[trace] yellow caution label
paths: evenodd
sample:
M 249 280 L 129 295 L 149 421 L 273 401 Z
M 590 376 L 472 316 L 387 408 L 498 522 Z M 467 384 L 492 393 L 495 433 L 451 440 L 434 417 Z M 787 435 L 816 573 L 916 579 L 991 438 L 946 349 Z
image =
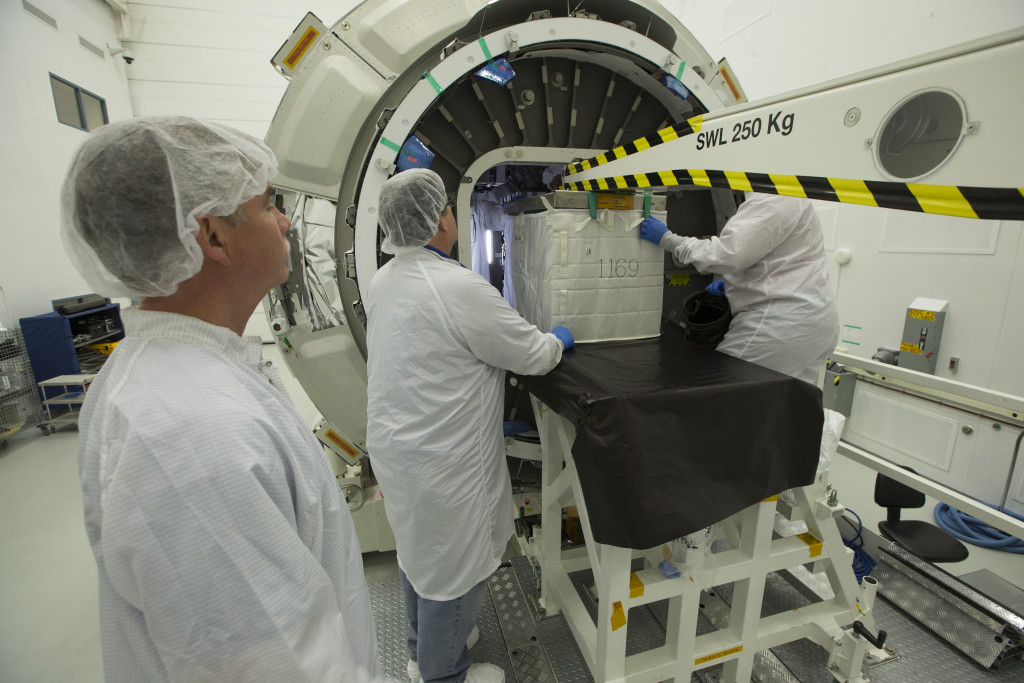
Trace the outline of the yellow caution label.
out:
M 912 353 L 916 355 L 921 355 L 922 353 L 919 347 L 911 343 L 906 342 L 902 342 L 901 345 L 900 350 Z
M 763 500 L 764 503 L 775 502 L 779 500 L 779 495 L 775 495 L 770 497 Z
M 721 651 L 720 652 L 695 659 L 695 665 L 698 665 L 737 653 L 741 652 L 743 650 L 743 646 L 741 645 Z
M 310 26 L 295 46 L 285 59 L 284 62 L 289 68 L 294 69 L 295 65 L 299 62 L 319 35 L 319 31 Z
M 621 602 L 615 602 L 613 605 L 613 612 L 610 621 L 613 632 L 626 625 L 627 621 Z
M 600 209 L 623 210 L 632 210 L 634 207 L 634 195 L 630 195 L 603 193 L 598 193 L 596 199 L 596 208 Z
M 669 282 L 669 286 L 682 286 L 690 284 L 691 279 L 689 274 L 671 274 Z
M 358 457 L 358 451 L 336 433 L 332 430 L 328 429 L 324 434 L 327 439 L 328 439 L 346 453 L 352 457 Z
M 917 309 L 909 309 L 908 316 L 910 318 L 931 321 L 935 321 L 935 312 Z
M 644 584 L 636 573 L 630 573 L 630 599 L 640 597 L 644 595 L 645 588 Z
M 797 535 L 799 539 L 808 545 L 810 553 L 809 557 L 814 558 L 820 556 L 822 552 L 822 541 L 818 539 L 812 534 L 810 532 Z

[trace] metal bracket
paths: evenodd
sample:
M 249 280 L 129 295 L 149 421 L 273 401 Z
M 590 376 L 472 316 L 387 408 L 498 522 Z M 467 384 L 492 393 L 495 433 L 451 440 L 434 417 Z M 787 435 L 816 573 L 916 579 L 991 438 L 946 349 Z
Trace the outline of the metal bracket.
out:
M 351 250 L 343 254 L 343 261 L 339 264 L 343 271 L 345 277 L 349 279 L 356 280 L 355 258 L 354 251 Z

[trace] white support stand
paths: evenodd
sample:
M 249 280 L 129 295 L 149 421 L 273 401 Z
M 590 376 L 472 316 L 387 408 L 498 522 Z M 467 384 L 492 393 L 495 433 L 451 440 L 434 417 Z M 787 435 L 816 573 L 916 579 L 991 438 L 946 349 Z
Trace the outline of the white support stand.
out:
M 871 633 L 876 633 L 872 607 L 876 583 L 859 587 L 835 520 L 845 509 L 827 498 L 823 483 L 796 489 L 797 508 L 809 528 L 806 534 L 772 539 L 777 496 L 750 506 L 722 522 L 735 549 L 708 556 L 700 566 L 683 565 L 678 578 L 668 578 L 654 567 L 632 573 L 633 550 L 594 543 L 588 513 L 571 453 L 574 431 L 572 424 L 533 397 L 543 454 L 542 495 L 542 535 L 538 557 L 541 568 L 541 605 L 546 615 L 563 613 L 595 681 L 689 681 L 693 671 L 725 663 L 722 681 L 749 681 L 757 652 L 807 637 L 830 652 L 829 670 L 838 681 L 862 682 L 861 668 L 870 644 L 848 627 L 857 620 Z M 766 618 L 760 618 L 767 574 L 812 562 L 825 571 L 835 597 Z M 666 645 L 627 657 L 626 642 L 631 607 L 669 600 Z M 728 626 L 697 637 L 696 632 L 702 590 L 726 584 L 734 586 Z M 561 551 L 562 508 L 575 504 L 586 541 L 586 555 L 578 549 Z M 568 576 L 583 569 L 592 569 L 598 595 L 598 613 L 596 626 Z

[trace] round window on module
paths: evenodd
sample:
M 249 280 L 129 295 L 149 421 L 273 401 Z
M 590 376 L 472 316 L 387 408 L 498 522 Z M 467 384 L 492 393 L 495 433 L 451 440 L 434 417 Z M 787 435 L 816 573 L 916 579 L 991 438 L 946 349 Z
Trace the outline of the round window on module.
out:
M 944 90 L 934 90 L 915 94 L 901 101 L 886 117 L 879 132 L 875 146 L 877 163 L 883 172 L 895 179 L 905 181 L 917 179 L 927 175 L 939 168 L 952 156 L 966 132 L 966 112 L 962 101 L 954 93 Z

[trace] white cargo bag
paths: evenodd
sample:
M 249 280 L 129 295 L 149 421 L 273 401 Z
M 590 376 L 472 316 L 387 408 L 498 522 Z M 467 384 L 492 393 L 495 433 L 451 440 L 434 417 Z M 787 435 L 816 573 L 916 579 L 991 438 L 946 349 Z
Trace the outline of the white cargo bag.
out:
M 515 218 L 511 248 L 512 276 L 517 308 L 524 317 L 545 332 L 558 325 L 565 325 L 579 342 L 638 339 L 658 336 L 660 329 L 663 297 L 664 249 L 639 238 L 638 227 L 644 216 L 641 210 L 598 210 L 594 219 L 588 209 L 548 209 L 542 212 L 520 214 Z M 664 222 L 665 211 L 655 211 L 650 214 Z

